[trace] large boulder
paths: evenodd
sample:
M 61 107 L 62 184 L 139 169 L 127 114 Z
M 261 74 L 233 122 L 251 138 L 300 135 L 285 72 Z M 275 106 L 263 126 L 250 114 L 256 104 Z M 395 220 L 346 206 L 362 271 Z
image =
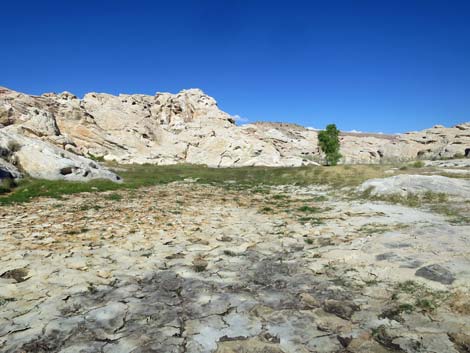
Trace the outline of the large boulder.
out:
M 120 182 L 121 178 L 114 173 L 103 167 L 91 160 L 64 150 L 57 147 L 49 143 L 11 132 L 0 130 L 0 147 L 1 155 L 0 170 L 4 174 L 9 173 L 12 178 L 18 178 L 21 171 L 35 178 L 54 180 L 87 181 L 94 179 L 107 179 L 116 182 Z
M 470 198 L 470 180 L 452 178 L 435 175 L 431 176 L 419 175 L 409 175 L 403 174 L 385 178 L 370 179 L 361 184 L 357 189 L 360 192 L 369 192 L 373 196 L 384 196 L 397 194 L 403 196 L 410 194 L 421 194 L 426 192 L 441 193 L 466 198 Z

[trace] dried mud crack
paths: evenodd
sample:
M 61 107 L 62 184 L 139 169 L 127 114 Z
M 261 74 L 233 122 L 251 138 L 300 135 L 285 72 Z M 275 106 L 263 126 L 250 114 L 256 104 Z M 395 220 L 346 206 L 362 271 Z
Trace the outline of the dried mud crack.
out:
M 387 352 L 468 352 L 470 345 L 470 224 L 453 224 L 443 215 L 424 208 L 413 208 L 382 202 L 347 199 L 324 187 L 283 186 L 267 188 L 238 189 L 234 184 L 223 187 L 179 182 L 166 185 L 107 193 L 85 193 L 67 196 L 59 200 L 42 198 L 34 202 L 0 207 L 0 352 L 135 352 L 187 353 L 206 352 L 228 353 Z

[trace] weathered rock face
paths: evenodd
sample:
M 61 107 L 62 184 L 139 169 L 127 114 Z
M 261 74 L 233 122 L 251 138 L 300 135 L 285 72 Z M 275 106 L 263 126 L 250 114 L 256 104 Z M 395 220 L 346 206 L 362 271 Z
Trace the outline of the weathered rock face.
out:
M 13 132 L 0 130 L 0 179 L 5 178 L 10 178 L 15 179 L 21 177 L 20 170 L 35 178 L 54 180 L 85 181 L 93 179 L 108 179 L 116 182 L 120 182 L 120 177 L 99 165 L 93 161 L 64 150 L 46 142 L 17 134 Z
M 358 192 L 364 192 L 370 189 L 371 195 L 380 196 L 398 194 L 404 196 L 408 194 L 418 194 L 427 192 L 442 193 L 465 198 L 470 198 L 470 180 L 452 178 L 436 175 L 432 176 L 424 175 L 398 175 L 386 178 L 372 179 L 366 181 L 358 187 Z
M 265 166 L 297 166 L 311 164 L 321 161 L 322 156 L 317 144 L 317 132 L 297 125 L 277 123 L 259 123 L 236 126 L 232 117 L 218 108 L 216 101 L 198 89 L 183 90 L 177 94 L 158 93 L 154 96 L 136 94 L 115 96 L 107 94 L 89 93 L 80 99 L 68 92 L 57 94 L 51 93 L 40 96 L 31 96 L 6 89 L 0 89 L 0 123 L 3 130 L 12 131 L 50 142 L 63 149 L 84 156 L 97 156 L 123 163 L 143 163 L 166 164 L 184 163 L 205 164 L 212 167 Z M 470 122 L 451 128 L 437 127 L 419 132 L 393 136 L 374 134 L 358 134 L 346 133 L 341 135 L 341 151 L 344 163 L 379 163 L 385 161 L 397 161 L 421 158 L 441 158 L 470 154 Z
M 446 128 L 440 125 L 437 125 L 430 129 L 419 132 L 410 132 L 402 135 L 400 139 L 419 146 L 416 157 L 425 159 L 442 158 L 451 158 L 457 156 L 465 157 L 470 157 L 470 122 L 466 122 L 455 126 L 451 128 Z

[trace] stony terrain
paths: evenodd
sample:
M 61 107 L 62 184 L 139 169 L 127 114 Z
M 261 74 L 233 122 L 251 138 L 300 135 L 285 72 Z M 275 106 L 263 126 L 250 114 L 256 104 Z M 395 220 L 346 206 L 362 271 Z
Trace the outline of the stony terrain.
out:
M 315 164 L 322 161 L 323 156 L 317 145 L 317 132 L 294 124 L 272 123 L 257 123 L 237 126 L 233 117 L 219 109 L 216 100 L 198 89 L 184 90 L 176 94 L 158 93 L 153 96 L 138 94 L 121 94 L 117 96 L 101 93 L 88 93 L 81 99 L 68 92 L 44 94 L 40 96 L 33 96 L 0 87 L 0 156 L 1 164 L 8 163 L 8 168 L 17 167 L 27 174 L 33 174 L 37 171 L 28 161 L 29 152 L 21 153 L 25 137 L 38 144 L 33 151 L 48 149 L 48 153 L 36 153 L 35 160 L 40 160 L 48 178 L 65 179 L 59 170 L 65 163 L 76 179 L 83 174 L 83 165 L 70 158 L 64 163 L 61 151 L 97 160 L 115 161 L 119 163 L 146 163 L 163 165 L 180 163 L 203 164 L 214 167 L 271 166 L 297 166 Z M 470 123 L 463 123 L 451 128 L 436 126 L 427 130 L 392 136 L 377 134 L 342 133 L 341 140 L 342 163 L 378 163 L 404 161 L 419 159 L 439 159 L 470 155 Z M 1 142 L 7 138 L 13 141 L 13 150 Z M 83 180 L 91 179 L 90 172 Z
M 448 128 L 437 126 L 427 130 L 394 136 L 350 133 L 341 134 L 342 162 L 378 164 L 369 166 L 342 166 L 338 169 L 313 167 L 323 159 L 317 145 L 317 132 L 294 124 L 260 123 L 237 126 L 233 117 L 219 109 L 215 100 L 196 88 L 175 94 L 133 95 L 86 94 L 81 100 L 69 92 L 32 96 L 0 87 L 0 352 L 34 353 L 154 352 L 167 353 L 260 353 L 355 352 L 459 353 L 470 352 L 470 158 L 446 159 L 470 156 L 470 122 Z M 194 167 L 147 169 L 145 165 L 204 164 L 211 167 L 306 166 L 301 168 L 198 169 Z M 419 158 L 427 161 L 402 164 Z
M 439 202 L 410 207 L 400 204 L 364 198 L 352 188 L 336 189 L 323 185 L 300 186 L 244 187 L 228 179 L 224 184 L 204 185 L 190 179 L 159 186 L 102 193 L 96 192 L 65 196 L 61 199 L 40 198 L 33 202 L 0 207 L 0 352 L 124 352 L 197 353 L 408 352 L 462 353 L 470 350 L 470 228 L 468 200 L 452 196 Z M 467 170 L 468 166 L 442 166 Z

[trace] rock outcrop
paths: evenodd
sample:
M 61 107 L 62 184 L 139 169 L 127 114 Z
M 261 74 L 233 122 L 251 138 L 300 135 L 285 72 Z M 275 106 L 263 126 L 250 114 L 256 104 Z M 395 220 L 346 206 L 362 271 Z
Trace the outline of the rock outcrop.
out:
M 35 178 L 53 180 L 86 181 L 94 179 L 106 179 L 117 182 L 121 181 L 120 177 L 93 161 L 62 149 L 46 142 L 17 134 L 12 132 L 5 132 L 0 129 L 0 173 L 0 179 L 16 179 L 21 177 L 20 170 Z
M 300 166 L 321 162 L 322 156 L 317 144 L 317 132 L 294 124 L 272 123 L 257 123 L 237 126 L 233 117 L 219 109 L 215 100 L 198 89 L 183 90 L 177 94 L 159 93 L 153 96 L 137 94 L 132 95 L 122 94 L 115 96 L 109 94 L 89 93 L 81 99 L 68 92 L 44 94 L 40 96 L 31 96 L 0 87 L 0 129 L 6 133 L 12 132 L 50 143 L 62 149 L 84 157 L 97 157 L 121 163 L 175 164 L 180 163 L 205 164 L 211 167 L 268 166 Z M 470 153 L 470 122 L 451 128 L 438 126 L 427 130 L 399 135 L 345 133 L 341 135 L 342 163 L 376 163 L 424 158 L 446 158 Z
M 413 175 L 403 174 L 385 178 L 371 179 L 366 181 L 358 187 L 358 192 L 364 192 L 369 191 L 372 196 L 382 196 L 398 194 L 405 197 L 408 194 L 421 194 L 426 192 L 443 193 L 464 198 L 470 198 L 470 180 L 452 178 L 436 175 L 431 176 L 425 175 Z

